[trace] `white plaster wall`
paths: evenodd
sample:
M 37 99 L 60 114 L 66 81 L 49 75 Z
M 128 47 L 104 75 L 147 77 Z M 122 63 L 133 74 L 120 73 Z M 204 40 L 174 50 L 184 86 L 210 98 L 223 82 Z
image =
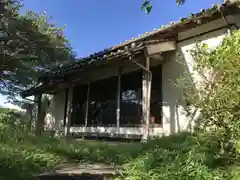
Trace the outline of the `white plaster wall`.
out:
M 194 71 L 193 67 L 195 63 L 191 55 L 190 50 L 196 47 L 196 43 L 207 43 L 209 48 L 214 48 L 218 46 L 227 34 L 227 29 L 222 29 L 217 31 L 216 31 L 200 36 L 183 41 L 177 44 L 177 51 L 169 53 L 165 55 L 165 62 L 163 63 L 162 78 L 162 87 L 163 105 L 162 109 L 163 115 L 163 130 L 165 134 L 169 134 L 174 133 L 181 131 L 189 131 L 191 126 L 189 126 L 190 118 L 186 116 L 184 109 L 184 103 L 182 99 L 182 93 L 181 89 L 174 84 L 179 77 L 187 73 L 189 77 L 189 83 L 194 84 L 190 81 L 197 82 L 201 80 L 200 76 Z M 179 53 L 181 56 L 176 55 Z M 187 35 L 187 32 L 183 33 Z
M 49 108 L 47 110 L 45 118 L 45 130 L 49 131 L 58 131 L 62 129 L 64 120 L 64 116 L 65 98 L 65 90 L 63 90 L 56 93 L 56 94 L 51 97 L 51 100 Z
M 188 72 L 195 83 L 199 80 L 199 76 L 194 72 L 193 68 L 194 62 L 189 51 L 190 50 L 195 47 L 196 43 L 200 42 L 204 42 L 208 44 L 211 49 L 219 45 L 225 35 L 226 35 L 227 29 L 223 29 L 187 40 L 183 40 L 190 36 L 194 36 L 213 29 L 221 27 L 226 25 L 226 22 L 220 19 L 204 25 L 189 30 L 178 34 L 178 39 L 182 41 L 177 44 L 177 51 L 165 54 L 165 62 L 163 62 L 162 71 L 162 87 L 163 105 L 162 109 L 163 115 L 163 128 L 161 132 L 166 135 L 171 133 L 175 133 L 179 131 L 189 130 L 188 128 L 189 120 L 186 116 L 184 112 L 184 102 L 180 99 L 182 99 L 181 93 L 182 95 L 181 89 L 176 87 L 174 84 L 179 77 L 185 73 L 183 72 Z M 63 126 L 64 116 L 65 94 L 65 90 L 57 92 L 53 99 L 53 103 L 49 109 L 45 119 L 46 128 L 47 127 L 50 129 L 57 130 L 61 130 Z M 228 16 L 227 18 L 230 24 L 238 21 L 237 25 L 240 25 L 239 16 Z M 72 95 L 70 90 L 68 101 L 68 112 L 70 107 L 72 99 L 71 100 Z M 183 58 L 178 59 L 177 52 L 181 54 Z M 74 131 L 72 128 L 70 131 Z

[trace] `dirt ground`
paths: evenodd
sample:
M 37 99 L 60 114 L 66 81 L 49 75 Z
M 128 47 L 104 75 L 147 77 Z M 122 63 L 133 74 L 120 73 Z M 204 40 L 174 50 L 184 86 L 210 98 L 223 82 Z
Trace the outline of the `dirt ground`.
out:
M 39 180 L 100 180 L 113 179 L 113 177 L 117 175 L 117 172 L 115 168 L 107 165 L 101 164 L 80 164 L 74 163 L 72 164 L 68 164 L 62 165 L 56 168 L 55 171 L 52 172 L 39 175 Z

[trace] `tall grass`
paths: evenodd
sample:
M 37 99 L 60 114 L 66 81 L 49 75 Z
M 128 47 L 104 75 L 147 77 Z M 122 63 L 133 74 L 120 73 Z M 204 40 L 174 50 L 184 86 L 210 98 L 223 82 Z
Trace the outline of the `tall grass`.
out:
M 37 137 L 27 130 L 24 125 L 10 120 L 10 116 L 5 114 L 0 116 L 0 171 L 0 179 L 4 179 L 13 180 L 17 179 L 21 180 L 34 179 L 34 175 L 42 172 L 51 170 L 58 165 L 62 163 L 77 162 L 81 163 L 85 162 L 94 163 L 98 162 L 120 166 L 121 174 L 124 179 L 131 180 L 208 180 L 236 180 L 240 179 L 240 170 L 238 154 L 222 154 L 220 142 L 214 133 L 210 134 L 204 134 L 200 133 L 194 134 L 182 133 L 149 141 L 147 144 L 135 143 L 109 143 L 101 141 L 86 141 L 70 139 L 53 138 L 46 136 Z M 18 119 L 18 116 L 13 117 Z

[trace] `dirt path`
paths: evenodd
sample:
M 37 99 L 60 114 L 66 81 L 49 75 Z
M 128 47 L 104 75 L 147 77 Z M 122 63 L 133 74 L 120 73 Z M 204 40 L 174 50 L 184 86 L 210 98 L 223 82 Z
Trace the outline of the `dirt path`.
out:
M 56 168 L 53 172 L 42 174 L 38 176 L 40 180 L 97 180 L 112 179 L 110 178 L 116 176 L 117 172 L 116 169 L 108 165 L 100 164 L 80 164 L 75 163 L 71 164 L 67 164 L 56 167 Z
M 83 174 L 81 175 L 50 175 L 42 176 L 38 179 L 41 180 L 102 180 L 106 179 L 106 176 L 102 175 L 97 175 L 87 174 Z

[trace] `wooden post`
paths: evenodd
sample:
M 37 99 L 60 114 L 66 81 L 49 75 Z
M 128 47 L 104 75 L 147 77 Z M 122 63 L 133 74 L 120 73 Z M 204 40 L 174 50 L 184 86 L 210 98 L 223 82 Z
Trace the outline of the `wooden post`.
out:
M 73 88 L 69 89 L 67 94 L 65 95 L 68 95 L 64 98 L 68 98 L 67 106 L 67 110 L 66 123 L 64 130 L 64 133 L 66 137 L 69 136 L 70 130 L 71 119 L 72 111 L 72 100 L 73 92 Z
M 67 122 L 68 108 L 68 100 L 69 88 L 67 88 L 65 92 L 65 99 L 64 112 L 64 122 L 63 123 L 64 127 L 65 127 L 67 123 L 65 122 Z
M 144 52 L 146 60 L 145 66 L 137 62 L 132 59 L 132 56 L 129 56 L 129 60 L 134 63 L 141 68 L 142 68 L 143 72 L 142 81 L 142 122 L 144 125 L 144 130 L 142 138 L 142 141 L 147 141 L 149 136 L 149 130 L 150 112 L 150 108 L 151 90 L 151 86 L 152 74 L 150 70 L 150 58 L 146 48 Z
M 28 110 L 27 108 L 28 113 L 26 114 L 29 114 L 30 118 L 29 116 L 30 119 L 29 120 L 29 130 L 31 133 L 32 127 L 33 113 L 33 108 L 34 104 L 28 104 Z
M 121 101 L 121 76 L 122 70 L 120 67 L 118 72 L 117 87 L 117 103 L 116 116 L 117 132 L 119 135 L 120 131 L 120 110 L 121 106 L 120 108 L 121 104 L 120 105 Z
M 147 106 L 147 118 L 146 129 L 147 139 L 149 138 L 150 118 L 151 114 L 150 116 L 151 105 L 150 107 L 151 103 L 151 92 L 152 78 L 152 74 L 150 73 L 148 73 L 148 94 L 147 99 L 148 97 L 147 103 L 148 101 Z
M 37 117 L 36 128 L 35 126 L 36 130 L 36 135 L 41 135 L 43 133 L 44 127 L 44 119 L 42 109 L 42 94 L 38 94 L 40 95 L 36 95 L 37 105 Z
M 151 87 L 151 75 L 152 77 L 150 70 L 150 58 L 145 50 L 146 66 L 146 70 L 143 71 L 143 75 L 142 86 L 143 90 L 142 95 L 142 105 L 143 117 L 144 129 L 144 133 L 142 139 L 142 141 L 147 141 L 149 137 L 149 130 L 150 112 L 150 105 Z
M 147 138 L 145 136 L 145 130 L 146 118 L 147 112 L 146 114 L 147 108 L 147 84 L 146 71 L 143 70 L 142 81 L 142 123 L 144 132 L 142 133 L 144 133 L 143 138 L 143 139 Z
M 85 117 L 85 128 L 84 132 L 86 132 L 84 134 L 86 135 L 88 121 L 89 109 L 89 105 L 90 91 L 90 83 L 87 84 L 87 89 L 86 102 Z

